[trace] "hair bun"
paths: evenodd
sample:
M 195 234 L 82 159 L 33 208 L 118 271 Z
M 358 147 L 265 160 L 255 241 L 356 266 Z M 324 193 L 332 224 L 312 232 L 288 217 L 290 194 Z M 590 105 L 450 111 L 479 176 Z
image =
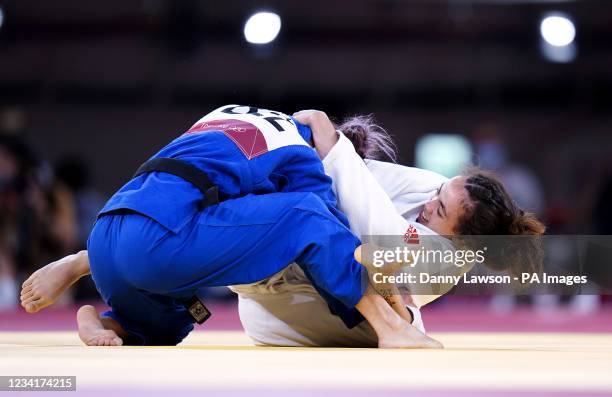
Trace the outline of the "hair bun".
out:
M 367 159 L 377 159 L 384 155 L 396 163 L 397 159 L 396 148 L 390 135 L 381 127 L 376 125 L 372 115 L 364 115 L 347 118 L 338 128 L 352 143 L 360 157 Z

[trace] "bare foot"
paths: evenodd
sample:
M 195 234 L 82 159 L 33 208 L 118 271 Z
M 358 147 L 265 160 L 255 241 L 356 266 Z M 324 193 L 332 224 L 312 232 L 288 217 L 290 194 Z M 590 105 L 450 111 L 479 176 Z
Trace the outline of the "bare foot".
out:
M 82 251 L 76 254 L 71 255 L 47 265 L 33 273 L 22 285 L 21 298 L 21 304 L 28 313 L 35 313 L 46 307 L 51 305 L 60 297 L 62 293 L 83 276 L 89 274 L 89 264 L 86 251 Z
M 437 349 L 444 348 L 442 344 L 436 340 L 426 335 L 413 326 L 405 322 L 400 328 L 383 336 L 379 337 L 378 348 L 430 348 Z
M 120 346 L 124 343 L 114 330 L 105 328 L 95 308 L 90 305 L 84 305 L 78 310 L 77 315 L 78 333 L 81 340 L 88 346 Z

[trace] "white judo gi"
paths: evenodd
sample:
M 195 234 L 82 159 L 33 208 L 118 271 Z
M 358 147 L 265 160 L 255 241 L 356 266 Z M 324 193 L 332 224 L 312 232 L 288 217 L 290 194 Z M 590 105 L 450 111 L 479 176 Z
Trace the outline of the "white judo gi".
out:
M 347 215 L 352 230 L 356 236 L 386 235 L 403 236 L 410 225 L 414 226 L 420 235 L 437 235 L 432 230 L 415 221 L 424 206 L 435 194 L 437 190 L 448 178 L 433 172 L 380 161 L 360 159 L 349 139 L 339 132 L 339 140 L 323 161 L 326 174 L 332 178 L 339 209 Z M 375 332 L 366 321 L 351 329 L 347 328 L 340 318 L 332 314 L 324 300 L 317 293 L 299 267 L 294 264 L 266 280 L 254 284 L 230 287 L 239 294 L 239 314 L 244 329 L 256 344 L 286 346 L 378 346 Z M 413 325 L 425 332 L 419 309 L 423 305 L 435 299 L 440 295 L 412 295 L 412 304 L 407 304 L 414 317 Z

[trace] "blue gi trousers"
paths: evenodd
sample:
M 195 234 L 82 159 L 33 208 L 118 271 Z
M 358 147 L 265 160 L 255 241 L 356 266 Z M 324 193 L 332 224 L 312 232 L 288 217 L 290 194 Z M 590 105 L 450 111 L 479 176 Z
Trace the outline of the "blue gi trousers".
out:
M 118 321 L 130 335 L 124 344 L 177 345 L 193 328 L 194 320 L 183 304 L 203 287 L 247 284 L 267 278 L 294 262 L 300 266 L 332 307 L 338 303 L 346 308 L 353 308 L 363 296 L 367 282 L 365 270 L 353 257 L 353 250 L 360 242 L 329 210 L 325 203 L 316 194 L 304 192 L 288 192 L 246 196 L 225 201 L 195 213 L 188 223 L 176 233 L 151 218 L 136 212 L 112 212 L 102 215 L 96 223 L 88 241 L 89 256 L 92 276 L 103 299 L 113 309 L 105 314 Z

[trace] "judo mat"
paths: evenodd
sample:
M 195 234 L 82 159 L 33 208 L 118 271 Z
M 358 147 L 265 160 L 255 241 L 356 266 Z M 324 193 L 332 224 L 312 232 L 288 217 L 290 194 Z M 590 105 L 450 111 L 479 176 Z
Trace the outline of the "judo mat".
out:
M 77 394 L 96 396 L 157 396 L 180 390 L 182 395 L 261 396 L 311 395 L 334 396 L 370 396 L 374 395 L 407 396 L 507 396 L 530 395 L 563 396 L 612 395 L 612 333 L 492 332 L 438 332 L 431 335 L 444 343 L 445 350 L 392 350 L 349 348 L 298 348 L 254 346 L 242 331 L 195 331 L 181 345 L 174 347 L 82 347 L 75 331 L 0 331 L 0 375 L 32 376 L 55 375 L 76 376 Z M 74 395 L 75 392 L 54 392 L 54 395 Z M 19 392 L 21 396 L 39 392 Z

